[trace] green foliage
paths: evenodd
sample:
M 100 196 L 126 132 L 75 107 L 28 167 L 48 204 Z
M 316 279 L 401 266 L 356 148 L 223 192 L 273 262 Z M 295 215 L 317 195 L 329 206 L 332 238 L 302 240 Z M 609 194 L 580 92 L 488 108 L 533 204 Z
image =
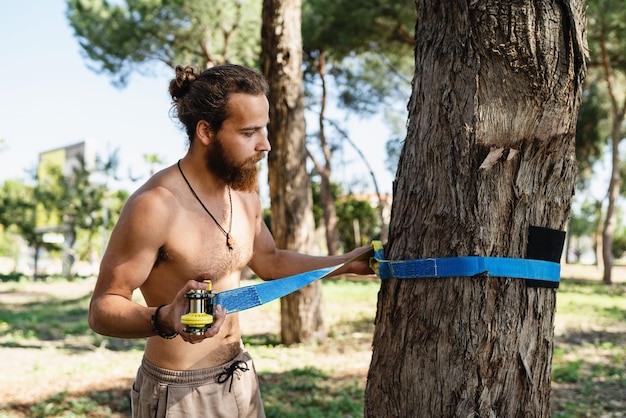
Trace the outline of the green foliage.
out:
M 601 209 L 602 202 L 598 201 L 590 201 L 586 200 L 578 209 L 573 211 L 573 216 L 572 216 L 569 228 L 569 233 L 573 236 L 577 237 L 586 236 L 591 236 L 596 232 L 599 219 L 601 215 Z
M 154 62 L 161 62 L 173 68 L 178 64 L 194 64 L 205 67 L 211 64 L 234 62 L 250 66 L 258 66 L 260 49 L 261 5 L 260 0 L 243 0 L 235 2 L 226 2 L 218 0 L 200 0 L 191 2 L 182 0 L 127 0 L 119 2 L 108 2 L 104 0 L 67 0 L 67 18 L 75 33 L 84 54 L 90 61 L 92 69 L 100 73 L 106 73 L 113 77 L 114 85 L 125 86 L 132 72 L 153 73 Z
M 368 200 L 357 199 L 351 194 L 346 196 L 336 203 L 337 215 L 338 220 L 337 225 L 337 229 L 344 249 L 368 244 L 374 239 L 380 238 L 380 221 L 376 212 Z M 355 242 L 355 221 L 359 223 L 360 238 L 360 242 Z
M 614 258 L 618 259 L 622 257 L 626 254 L 626 228 L 622 227 L 620 230 L 616 231 L 615 236 L 614 234 L 613 240 L 612 253 Z
M 602 151 L 610 135 L 609 109 L 607 108 L 609 101 L 605 91 L 600 88 L 597 81 L 593 81 L 587 85 L 583 95 L 583 99 L 577 120 L 576 137 L 576 155 L 579 166 L 579 181 L 584 186 L 591 180 L 593 164 L 602 158 Z
M 622 0 L 586 0 L 587 8 L 588 39 L 591 61 L 592 66 L 600 65 L 601 49 L 601 39 L 606 41 L 606 52 L 611 62 L 613 69 L 626 73 L 626 11 Z
M 582 136 L 588 136 L 587 140 L 595 143 L 601 136 L 606 140 L 615 135 L 614 141 L 620 141 L 626 134 L 626 127 L 623 123 L 624 118 L 623 105 L 625 98 L 623 93 L 626 80 L 626 12 L 622 0 L 589 0 L 587 12 L 588 28 L 588 40 L 590 52 L 590 85 L 585 94 L 578 126 L 582 131 Z M 589 156 L 589 141 L 582 146 L 581 156 Z M 608 89 L 607 79 L 611 80 L 612 88 Z M 581 147 L 577 135 L 577 146 Z M 615 125 L 617 130 L 612 132 Z
M 104 227 L 110 229 L 119 216 L 122 207 L 129 194 L 125 191 L 108 191 L 107 179 L 114 177 L 117 166 L 117 156 L 114 152 L 108 159 L 97 159 L 96 167 L 89 167 L 83 159 L 78 159 L 78 163 L 73 169 L 71 175 L 65 176 L 59 167 L 49 167 L 45 180 L 39 181 L 34 187 L 21 182 L 10 180 L 5 181 L 0 189 L 0 224 L 3 228 L 3 239 L 0 243 L 3 255 L 14 253 L 19 249 L 3 245 L 5 233 L 15 233 L 20 236 L 33 248 L 45 248 L 50 251 L 59 251 L 59 244 L 41 242 L 41 233 L 35 229 L 43 225 L 60 225 L 70 249 L 76 255 L 83 257 L 98 246 L 94 242 L 94 238 Z
M 622 196 L 626 196 L 626 158 L 622 158 L 621 157 L 619 170 L 620 174 L 620 179 L 623 179 L 620 183 L 620 195 Z
M 359 54 L 374 49 L 383 50 L 410 51 L 413 43 L 413 36 L 416 17 L 415 5 L 414 1 L 404 0 L 383 1 L 377 0 L 305 0 L 303 4 L 302 21 L 303 45 L 304 49 L 307 53 L 314 51 L 327 51 L 333 55 L 333 61 L 337 62 L 353 54 Z
M 312 177 L 311 183 L 313 202 L 313 211 L 315 227 L 318 228 L 323 224 L 323 212 L 321 198 L 321 183 L 318 175 L 314 174 Z M 330 185 L 333 198 L 336 201 L 337 198 L 342 192 L 339 185 L 337 183 L 331 182 L 331 185 Z
M 28 243 L 32 245 L 36 242 L 35 225 L 36 198 L 35 188 L 18 181 L 10 180 L 6 180 L 3 184 L 0 190 L 0 223 L 7 231 L 12 225 L 16 229 L 18 234 L 24 238 Z
M 406 105 L 410 91 L 410 82 L 413 70 L 413 56 L 407 52 L 395 56 L 387 51 L 379 51 L 373 50 L 345 58 L 339 63 L 333 65 L 330 72 L 339 88 L 338 94 L 339 104 L 345 108 L 363 115 L 372 114 L 386 107 L 388 112 L 391 107 L 406 114 Z
M 344 195 L 339 185 L 331 182 L 331 186 L 337 218 L 337 230 L 340 247 L 348 249 L 367 244 L 380 236 L 381 224 L 376 210 L 368 200 L 357 199 L 354 195 L 350 194 Z M 313 211 L 316 228 L 323 223 L 323 212 L 321 204 L 321 200 L 320 183 L 313 178 L 311 182 L 313 199 Z M 358 221 L 361 238 L 361 242 L 355 242 L 355 231 L 354 222 Z
M 48 182 L 40 182 L 39 189 L 42 197 L 40 201 L 44 204 L 48 213 L 58 213 L 65 228 L 66 243 L 72 253 L 78 254 L 75 244 L 80 236 L 84 237 L 82 253 L 85 254 L 94 247 L 93 241 L 96 235 L 105 227 L 109 229 L 115 222 L 128 195 L 126 191 L 109 191 L 106 183 L 109 177 L 113 177 L 118 165 L 117 153 L 113 153 L 106 159 L 98 158 L 95 166 L 91 167 L 82 158 L 78 158 L 78 164 L 72 168 L 72 172 L 69 176 L 65 176 L 58 170 L 51 172 Z M 98 176 L 102 177 L 100 181 L 96 181 Z

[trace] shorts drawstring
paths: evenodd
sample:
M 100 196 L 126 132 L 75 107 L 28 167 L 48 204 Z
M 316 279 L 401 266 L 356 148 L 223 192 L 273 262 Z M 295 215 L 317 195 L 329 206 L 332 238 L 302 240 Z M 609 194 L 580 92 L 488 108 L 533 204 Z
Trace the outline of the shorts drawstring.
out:
M 223 368 L 224 371 L 218 375 L 217 380 L 218 383 L 223 384 L 230 378 L 229 392 L 231 392 L 234 375 L 238 370 L 244 372 L 250 371 L 246 362 L 241 360 L 237 360 L 231 364 L 228 368 Z

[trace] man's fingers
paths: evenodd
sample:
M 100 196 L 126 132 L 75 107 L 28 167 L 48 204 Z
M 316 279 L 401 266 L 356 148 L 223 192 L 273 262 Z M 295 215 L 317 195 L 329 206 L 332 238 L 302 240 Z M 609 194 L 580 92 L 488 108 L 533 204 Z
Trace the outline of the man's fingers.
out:
M 218 334 L 220 329 L 226 318 L 226 309 L 224 309 L 219 305 L 217 305 L 214 310 L 213 315 L 213 323 L 211 327 L 205 334 L 208 337 L 212 337 Z
M 213 322 L 210 328 L 202 334 L 191 334 L 187 332 L 181 332 L 181 337 L 187 342 L 194 344 L 199 343 L 203 341 L 208 338 L 211 338 L 217 335 L 226 318 L 227 311 L 221 307 L 222 306 L 217 305 L 213 313 Z

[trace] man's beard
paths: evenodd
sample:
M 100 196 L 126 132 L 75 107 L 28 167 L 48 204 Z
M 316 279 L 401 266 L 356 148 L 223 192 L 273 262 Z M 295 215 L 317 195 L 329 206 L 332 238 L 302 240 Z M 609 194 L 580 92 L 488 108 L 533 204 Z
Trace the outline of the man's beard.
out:
M 258 168 L 257 163 L 264 158 L 264 154 L 260 153 L 254 156 L 249 158 L 242 163 L 238 164 L 231 158 L 227 156 L 221 141 L 219 138 L 215 138 L 210 144 L 207 150 L 206 157 L 207 169 L 224 181 L 234 190 L 249 192 L 258 191 Z

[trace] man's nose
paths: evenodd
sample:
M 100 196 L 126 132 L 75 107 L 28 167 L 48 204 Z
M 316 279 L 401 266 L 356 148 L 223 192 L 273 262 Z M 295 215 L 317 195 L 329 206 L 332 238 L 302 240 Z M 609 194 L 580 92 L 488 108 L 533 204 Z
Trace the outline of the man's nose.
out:
M 271 151 L 271 145 L 268 136 L 267 131 L 265 130 L 262 135 L 262 141 L 261 139 L 259 146 L 258 144 L 257 150 L 265 152 L 267 152 Z

